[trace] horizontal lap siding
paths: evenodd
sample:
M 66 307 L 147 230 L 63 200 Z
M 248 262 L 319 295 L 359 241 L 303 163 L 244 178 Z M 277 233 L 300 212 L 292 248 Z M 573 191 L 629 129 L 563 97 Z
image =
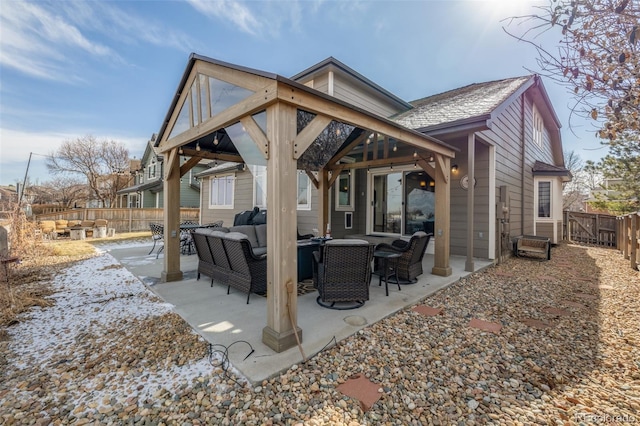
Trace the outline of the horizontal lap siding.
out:
M 474 257 L 489 258 L 488 248 L 489 244 L 489 147 L 476 139 L 475 148 L 475 163 L 474 170 L 476 182 L 474 194 Z M 460 179 L 468 173 L 467 139 L 465 138 L 447 142 L 460 149 L 452 163 L 458 165 L 458 171 L 451 174 L 450 185 L 451 189 L 451 237 L 450 246 L 451 254 L 458 255 L 466 255 L 467 245 L 467 191 L 460 186 Z M 481 231 L 483 235 L 481 239 L 479 235 Z
M 339 99 L 350 103 L 356 106 L 381 116 L 388 117 L 400 111 L 386 102 L 379 97 L 373 95 L 363 86 L 354 86 L 354 83 L 345 81 L 342 77 L 334 73 L 334 91 L 333 96 Z

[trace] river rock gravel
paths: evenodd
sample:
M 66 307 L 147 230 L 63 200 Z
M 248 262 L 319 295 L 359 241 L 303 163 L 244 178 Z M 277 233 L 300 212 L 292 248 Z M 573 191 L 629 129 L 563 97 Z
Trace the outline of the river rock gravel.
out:
M 369 327 L 282 374 L 257 384 L 249 384 L 199 337 L 175 313 L 107 254 L 77 263 L 52 280 L 51 307 L 35 308 L 8 329 L 8 339 L 0 343 L 0 425 L 250 425 L 293 424 L 316 425 L 503 425 L 640 424 L 640 273 L 631 269 L 627 259 L 613 249 L 563 244 L 553 248 L 551 261 L 513 258 L 474 274 L 425 299 L 421 304 L 443 309 L 441 315 L 427 316 L 408 308 Z M 338 392 L 336 387 L 358 373 L 376 384 L 381 398 L 365 413 L 357 401 Z M 499 333 L 491 333 L 468 326 L 473 318 L 502 325 Z

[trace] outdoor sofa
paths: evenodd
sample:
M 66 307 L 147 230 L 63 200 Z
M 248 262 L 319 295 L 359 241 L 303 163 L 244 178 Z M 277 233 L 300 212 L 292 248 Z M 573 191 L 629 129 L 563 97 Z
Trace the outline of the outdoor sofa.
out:
M 228 295 L 232 287 L 247 294 L 247 303 L 249 303 L 251 293 L 266 294 L 267 269 L 266 248 L 266 225 L 241 225 L 229 228 L 221 227 L 197 229 L 192 235 L 198 258 L 197 280 L 203 274 L 211 277 L 211 285 L 215 281 L 227 286 Z

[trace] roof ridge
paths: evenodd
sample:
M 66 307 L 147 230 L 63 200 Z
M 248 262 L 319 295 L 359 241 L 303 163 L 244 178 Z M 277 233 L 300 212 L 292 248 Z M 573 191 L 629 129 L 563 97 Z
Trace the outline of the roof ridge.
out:
M 527 75 L 523 75 L 515 77 L 506 78 L 493 80 L 484 82 L 479 82 L 471 83 L 467 85 L 447 90 L 434 94 L 414 100 L 408 102 L 413 105 L 427 99 L 446 94 L 451 92 L 458 91 L 469 88 L 473 86 L 477 86 L 491 84 L 501 82 L 510 81 L 514 81 L 523 78 L 529 79 L 535 76 L 535 74 L 531 74 Z

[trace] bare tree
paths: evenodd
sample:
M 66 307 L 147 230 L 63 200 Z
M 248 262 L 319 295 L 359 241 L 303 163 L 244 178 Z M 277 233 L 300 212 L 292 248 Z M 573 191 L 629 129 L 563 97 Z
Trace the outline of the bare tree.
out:
M 588 188 L 586 188 L 586 184 L 583 172 L 583 162 L 579 155 L 573 151 L 564 151 L 564 157 L 565 167 L 569 170 L 572 176 L 572 180 L 564 184 L 563 189 L 563 210 L 577 211 L 581 209 L 584 201 L 588 196 Z
M 57 151 L 51 153 L 47 160 L 47 167 L 53 174 L 67 174 L 84 176 L 91 194 L 103 207 L 115 205 L 118 190 L 125 188 L 130 180 L 124 177 L 129 168 L 129 154 L 124 144 L 114 141 L 102 140 L 98 141 L 94 136 L 88 135 L 74 140 L 64 141 Z
M 89 195 L 88 187 L 80 178 L 66 175 L 60 175 L 62 176 L 57 176 L 43 184 L 42 188 L 46 189 L 47 193 L 49 194 L 50 202 L 54 202 L 64 207 L 69 208 L 76 206 L 78 202 L 82 202 L 87 200 Z
M 575 103 L 572 113 L 593 118 L 600 127 L 599 136 L 605 139 L 614 140 L 625 131 L 638 131 L 640 114 L 640 68 L 637 46 L 640 35 L 640 0 L 549 0 L 548 5 L 536 7 L 536 13 L 524 16 L 513 17 L 507 20 L 509 29 L 505 31 L 517 39 L 534 45 L 538 52 L 538 64 L 542 75 L 566 86 L 574 95 Z M 542 34 L 548 31 L 556 32 L 561 38 L 556 46 L 543 46 L 539 41 Z

